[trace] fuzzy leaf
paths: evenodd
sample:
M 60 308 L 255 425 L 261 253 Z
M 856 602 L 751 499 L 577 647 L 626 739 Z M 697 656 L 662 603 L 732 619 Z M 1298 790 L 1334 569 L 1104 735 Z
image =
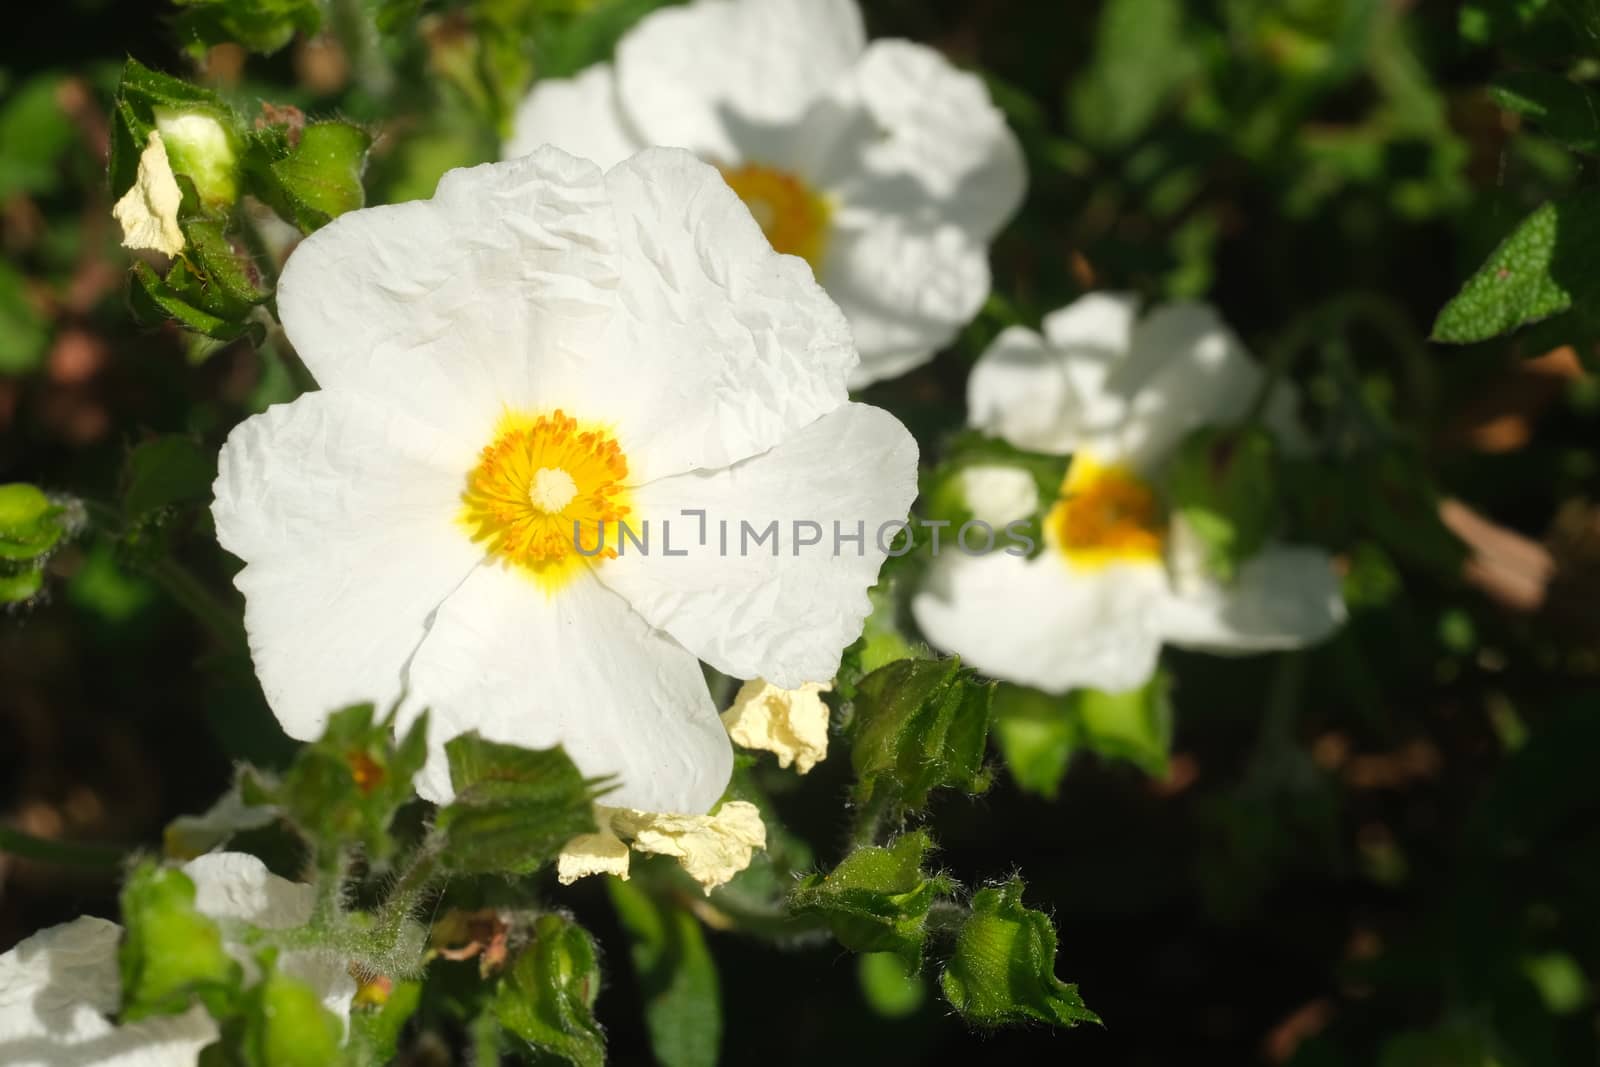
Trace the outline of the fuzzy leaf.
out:
M 722 1028 L 718 975 L 698 923 L 688 911 L 672 906 L 615 878 L 605 880 L 620 921 L 630 937 L 630 950 L 645 1006 L 646 1020 L 655 1057 L 665 1067 L 714 1067 L 719 1062 Z
M 587 931 L 561 915 L 548 913 L 535 920 L 531 941 L 499 984 L 491 1009 L 501 1026 L 542 1054 L 578 1067 L 603 1067 L 606 1059 L 604 1036 L 592 1013 L 600 985 L 596 945 Z
M 982 792 L 990 783 L 983 762 L 990 717 L 993 685 L 978 682 L 972 672 L 962 669 L 958 659 L 938 660 L 901 660 L 875 671 L 861 681 L 854 700 L 854 714 L 850 724 L 852 762 L 858 778 L 856 793 L 861 804 L 881 798 L 887 789 L 905 809 L 924 807 L 933 788 L 952 787 L 973 793 Z
M 790 894 L 789 907 L 796 914 L 814 914 L 823 917 L 840 943 L 856 952 L 894 952 L 913 970 L 920 966 L 925 935 L 924 925 L 932 902 L 954 888 L 946 877 L 925 874 L 921 867 L 933 843 L 925 831 L 904 834 L 887 847 L 864 846 L 856 849 L 827 874 L 813 874 L 804 879 Z

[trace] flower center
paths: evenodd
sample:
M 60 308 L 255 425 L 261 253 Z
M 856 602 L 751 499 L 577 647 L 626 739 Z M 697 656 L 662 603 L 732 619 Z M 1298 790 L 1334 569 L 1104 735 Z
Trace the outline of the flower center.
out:
M 817 271 L 826 248 L 831 209 L 827 200 L 809 187 L 803 180 L 783 170 L 753 163 L 722 169 L 723 176 L 733 190 L 748 207 L 776 252 L 802 257 Z
M 627 459 L 614 437 L 604 429 L 584 425 L 560 410 L 539 416 L 506 415 L 491 443 L 482 450 L 477 466 L 468 473 L 460 519 L 473 539 L 509 564 L 519 566 L 548 588 L 560 584 L 584 562 L 596 562 L 616 556 L 617 530 L 604 528 L 624 518 L 630 510 L 626 503 Z
M 1158 562 L 1162 555 L 1165 523 L 1155 491 L 1126 467 L 1099 464 L 1085 453 L 1074 457 L 1062 486 L 1062 496 L 1046 517 L 1046 536 L 1073 566 L 1092 569 L 1118 562 Z

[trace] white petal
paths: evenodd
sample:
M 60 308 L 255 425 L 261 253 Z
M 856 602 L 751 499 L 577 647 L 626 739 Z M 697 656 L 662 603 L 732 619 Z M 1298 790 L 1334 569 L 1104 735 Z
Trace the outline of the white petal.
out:
M 1082 686 L 1116 692 L 1135 688 L 1149 679 L 1156 666 L 1161 637 L 1152 629 L 1152 615 L 1165 592 L 1166 578 L 1160 566 L 1119 565 L 1091 571 L 1071 569 L 1049 549 L 1033 561 L 1001 552 L 970 558 L 949 550 L 941 554 L 911 605 L 916 622 L 931 643 L 962 658 L 965 663 L 993 677 L 1058 693 Z
M 401 714 L 407 722 L 419 708 L 430 708 L 430 762 L 418 780 L 419 793 L 439 801 L 451 796 L 443 742 L 471 729 L 492 740 L 535 749 L 561 744 L 586 776 L 618 775 L 622 786 L 604 799 L 634 808 L 699 814 L 708 810 L 722 794 L 731 772 L 731 746 L 714 708 L 697 660 L 666 635 L 654 630 L 620 598 L 583 570 L 550 596 L 524 576 L 494 563 L 485 563 L 439 608 L 436 620 L 411 665 L 412 707 Z
M 930 359 L 976 316 L 989 294 L 991 281 L 986 248 L 955 225 L 902 216 L 887 210 L 860 208 L 837 216 L 819 271 L 820 280 L 848 318 L 862 362 L 849 381 L 853 389 L 899 374 Z
M 304 925 L 311 917 L 315 893 L 311 886 L 289 881 L 270 872 L 261 860 L 245 853 L 221 852 L 198 857 L 182 867 L 196 886 L 196 909 L 213 919 L 238 921 L 269 929 L 283 929 Z
M 1131 347 L 1133 331 L 1138 312 L 1138 297 L 1130 293 L 1092 292 L 1043 318 L 1043 332 L 1050 345 L 1059 349 L 1080 348 L 1096 349 L 1110 357 L 1122 357 Z
M 616 82 L 611 64 L 601 62 L 568 79 L 540 79 L 530 93 L 519 106 L 513 119 L 513 131 L 501 154 L 508 159 L 525 155 L 548 143 L 607 169 L 623 161 L 643 146 L 626 123 L 616 96 Z
M 622 279 L 616 315 L 606 339 L 609 364 L 589 366 L 590 387 L 615 423 L 635 482 L 695 469 L 718 469 L 766 450 L 846 401 L 846 377 L 857 360 L 848 323 L 814 280 L 804 260 L 774 253 L 746 207 L 713 168 L 678 150 L 651 149 L 610 171 L 606 176 L 622 247 L 618 257 Z
M 1073 450 L 1078 442 L 1078 404 L 1061 357 L 1038 334 L 1018 326 L 1006 329 L 979 358 L 967 381 L 968 424 L 990 435 L 1000 437 L 1019 448 L 1062 455 Z
M 585 409 L 597 393 L 590 368 L 603 336 L 618 282 L 613 260 L 615 232 L 601 171 L 592 164 L 548 147 L 516 160 L 448 172 L 431 200 L 371 208 L 345 214 L 305 240 L 290 257 L 278 285 L 278 304 L 285 331 L 323 388 L 365 392 L 455 436 L 472 449 L 482 448 L 504 408 L 542 410 L 564 405 L 581 418 L 604 418 L 605 412 Z
M 269 410 L 235 427 L 221 453 L 213 509 L 220 543 L 248 564 L 234 580 L 246 597 L 246 626 L 258 675 L 268 702 L 288 733 L 303 740 L 318 737 L 329 713 L 354 702 L 373 701 L 381 708 L 400 696 L 403 666 L 422 639 L 429 615 L 466 576 L 483 554 L 455 523 L 463 479 L 476 458 L 470 449 L 395 410 L 353 395 L 317 392 Z
M 859 635 L 871 607 L 867 594 L 886 555 L 877 538 L 885 524 L 903 521 L 916 492 L 917 447 L 899 421 L 877 408 L 852 403 L 806 427 L 772 450 L 724 470 L 665 478 L 634 491 L 635 534 L 650 522 L 651 547 L 648 556 L 623 545 L 619 556 L 595 568 L 600 580 L 623 595 L 642 615 L 720 671 L 740 678 L 763 677 L 785 689 L 832 678 L 844 648 Z M 817 523 L 822 543 L 803 547 L 796 542 L 816 533 L 808 526 L 796 533 L 795 522 Z M 863 543 L 842 542 L 835 556 L 835 522 L 846 537 L 862 531 Z M 699 518 L 682 515 L 685 508 L 705 511 L 704 542 Z M 769 524 L 776 524 L 775 536 L 757 544 Z M 896 528 L 890 526 L 883 542 L 891 544 Z
M 1305 547 L 1270 546 L 1241 567 L 1235 582 L 1228 587 L 1207 581 L 1170 598 L 1161 606 L 1158 624 L 1165 639 L 1176 645 L 1204 651 L 1246 653 L 1303 647 L 1325 639 L 1345 621 L 1346 611 L 1330 559 L 1322 551 Z
M 739 162 L 729 127 L 783 123 L 795 119 L 858 58 L 865 46 L 865 34 L 856 0 L 699 0 L 689 5 L 664 9 L 646 18 L 619 43 L 616 62 L 620 96 L 625 113 L 648 143 L 688 148 L 724 163 Z
M 987 523 L 998 531 L 1013 522 L 1029 518 L 1039 510 L 1040 502 L 1037 482 L 1031 473 L 1018 467 L 989 465 L 978 465 L 963 469 L 960 474 L 962 490 L 967 507 L 975 519 Z
M 199 1004 L 180 1015 L 149 1019 L 127 1026 L 115 1026 L 106 1016 L 116 1011 L 121 997 L 117 950 L 121 929 L 115 924 L 99 918 L 84 917 L 29 936 L 0 957 L 0 1061 L 11 1067 L 63 1067 L 92 1064 L 107 1067 L 192 1067 L 201 1048 L 215 1040 L 217 1027 Z
M 848 205 L 876 202 L 902 215 L 917 210 L 929 220 L 958 225 L 975 243 L 984 244 L 1010 219 L 1022 202 L 1028 178 L 1020 145 L 979 77 L 957 69 L 935 49 L 903 40 L 875 41 L 831 95 L 845 113 L 859 109 L 868 121 L 851 123 L 830 155 L 828 166 L 814 176 L 821 186 Z

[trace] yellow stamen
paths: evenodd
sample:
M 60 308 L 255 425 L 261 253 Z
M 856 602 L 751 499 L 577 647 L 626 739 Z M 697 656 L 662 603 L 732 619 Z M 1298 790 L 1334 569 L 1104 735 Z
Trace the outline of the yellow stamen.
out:
M 729 185 L 748 207 L 774 249 L 779 253 L 795 255 L 805 259 L 815 271 L 819 268 L 826 248 L 831 211 L 830 203 L 799 178 L 781 169 L 752 163 L 734 168 L 724 168 L 722 173 Z
M 1062 486 L 1061 498 L 1050 511 L 1045 522 L 1047 538 L 1073 566 L 1092 570 L 1118 562 L 1148 562 L 1161 560 L 1165 525 L 1157 496 L 1152 488 L 1129 469 L 1115 465 L 1102 465 L 1082 452 L 1074 457 Z
M 558 410 L 540 416 L 508 415 L 502 421 L 492 442 L 482 451 L 478 465 L 468 474 L 460 519 L 475 542 L 483 543 L 488 551 L 529 574 L 548 590 L 558 587 L 586 562 L 595 563 L 615 557 L 618 532 L 615 525 L 630 512 L 626 499 L 627 460 L 615 438 L 604 428 L 585 426 Z

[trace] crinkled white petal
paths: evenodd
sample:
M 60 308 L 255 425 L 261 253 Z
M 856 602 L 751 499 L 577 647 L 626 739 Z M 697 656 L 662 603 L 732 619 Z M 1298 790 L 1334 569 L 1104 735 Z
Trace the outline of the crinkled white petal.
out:
M 1188 587 L 1166 599 L 1159 608 L 1157 624 L 1166 640 L 1179 646 L 1214 652 L 1250 653 L 1302 647 L 1325 639 L 1341 626 L 1347 617 L 1338 579 L 1327 553 L 1312 548 L 1271 545 L 1242 565 L 1233 584 L 1225 585 L 1207 580 L 1186 583 Z
M 832 687 L 825 683 L 808 683 L 796 689 L 782 689 L 760 679 L 751 679 L 740 688 L 730 708 L 722 714 L 722 720 L 735 744 L 744 748 L 770 752 L 776 755 L 781 767 L 793 766 L 803 776 L 827 755 L 830 711 L 820 695 Z
M 562 885 L 570 885 L 578 879 L 598 874 L 612 874 L 624 880 L 629 879 L 630 851 L 627 845 L 611 831 L 609 817 L 604 808 L 597 812 L 597 820 L 601 825 L 597 833 L 580 835 L 567 842 L 558 855 L 557 866 L 558 879 Z
M 607 798 L 649 810 L 698 814 L 707 811 L 721 795 L 731 774 L 732 752 L 695 657 L 647 622 L 585 569 L 549 596 L 524 574 L 493 561 L 478 568 L 440 607 L 433 625 L 410 665 L 411 692 L 399 726 L 402 731 L 422 708 L 429 709 L 430 762 L 418 778 L 418 791 L 439 802 L 452 796 L 442 745 L 450 738 L 472 729 L 492 740 L 536 749 L 560 744 L 586 776 L 618 775 L 621 786 Z
M 246 598 L 245 621 L 256 669 L 269 704 L 288 733 L 303 740 L 319 736 L 329 713 L 352 703 L 372 701 L 383 708 L 401 695 L 404 666 L 422 639 L 430 615 L 483 556 L 455 520 L 463 481 L 476 454 L 456 440 L 377 401 L 346 393 L 322 391 L 276 407 L 235 427 L 221 453 L 213 509 L 220 544 L 248 563 L 234 580 Z
M 184 248 L 185 240 L 178 219 L 182 196 L 159 132 L 152 129 L 139 159 L 134 183 L 113 207 L 112 213 L 122 227 L 124 247 L 136 250 L 151 250 L 174 256 Z
M 603 402 L 625 384 L 600 362 L 620 279 L 615 218 L 602 174 L 593 164 L 548 147 L 518 159 L 448 172 L 432 199 L 347 212 L 302 242 L 285 266 L 278 288 L 279 315 L 296 350 L 324 389 L 362 392 L 449 434 L 474 451 L 487 445 L 502 412 L 563 408 L 577 417 L 603 421 L 614 416 Z
M 649 529 L 651 544 L 648 556 L 623 543 L 617 556 L 594 569 L 599 580 L 625 597 L 644 618 L 720 671 L 740 678 L 763 677 L 787 689 L 835 675 L 843 649 L 860 634 L 871 607 L 868 595 L 897 528 L 884 526 L 903 521 L 916 494 L 917 445 L 899 421 L 880 409 L 852 403 L 804 428 L 772 450 L 723 470 L 667 478 L 635 489 L 630 519 L 637 537 Z M 703 542 L 700 517 L 682 514 L 691 509 L 705 511 Z M 821 543 L 805 546 L 797 543 L 814 535 Z M 628 804 L 667 811 L 664 805 Z M 757 543 L 774 523 L 776 532 Z M 841 536 L 835 553 L 835 522 Z
M 993 465 L 978 465 L 962 469 L 960 476 L 964 499 L 974 519 L 989 524 L 998 533 L 1011 522 L 1028 519 L 1040 509 L 1038 483 L 1030 472 L 1017 467 Z
M 1079 428 L 1079 405 L 1061 356 L 1036 333 L 1021 327 L 1011 327 L 1002 332 L 980 357 L 967 380 L 968 424 L 991 436 L 1000 437 L 1019 448 L 1063 455 L 1077 447 Z
M 1098 569 L 1073 569 L 1049 547 L 1033 561 L 1001 551 L 974 558 L 949 550 L 940 555 L 910 606 L 922 634 L 935 646 L 961 656 L 965 663 L 995 678 L 1059 693 L 1079 687 L 1121 692 L 1144 684 L 1155 671 L 1161 638 L 1155 614 L 1166 596 L 1165 570 L 1157 564 L 1117 564 Z
M 103 1065 L 107 1067 L 193 1067 L 202 1048 L 216 1039 L 217 1029 L 204 1007 L 197 1005 L 181 1015 L 154 1018 L 118 1027 L 107 1016 L 116 1012 L 121 997 L 117 951 L 122 928 L 104 919 L 85 917 L 38 932 L 0 956 L 0 1062 L 12 1067 L 67 1067 L 71 1065 Z
M 610 809 L 611 826 L 621 835 L 630 839 L 631 847 L 636 851 L 673 856 L 690 876 L 700 883 L 707 893 L 730 880 L 750 864 L 754 850 L 766 847 L 766 830 L 758 808 L 746 801 L 728 801 L 710 815 L 688 816 L 627 809 Z
M 678 150 L 649 149 L 610 171 L 605 178 L 622 244 L 618 259 L 621 278 L 617 312 L 605 339 L 604 362 L 590 358 L 591 388 L 610 397 L 607 414 L 614 419 L 636 483 L 689 470 L 722 468 L 773 447 L 847 400 L 846 379 L 857 360 L 849 325 L 800 258 L 775 254 L 746 207 L 713 168 Z
M 992 238 L 1021 205 L 1028 177 L 1020 145 L 979 77 L 957 69 L 937 50 L 904 40 L 873 41 L 846 77 L 829 94 L 845 113 L 859 109 L 868 120 L 839 128 L 841 141 L 814 176 L 820 186 L 839 198 L 845 210 L 867 205 L 901 215 L 915 211 L 958 227 L 980 246 Z
M 740 126 L 789 123 L 854 64 L 865 46 L 865 32 L 856 0 L 697 0 L 691 4 L 663 9 L 647 17 L 619 43 L 616 60 L 619 95 L 624 111 L 647 143 L 684 147 L 724 163 L 739 162 L 733 132 Z
M 513 131 L 501 154 L 508 159 L 526 155 L 548 143 L 608 170 L 645 146 L 627 124 L 616 96 L 616 81 L 611 63 L 602 63 L 591 66 L 570 79 L 538 79 L 531 92 L 519 106 L 513 119 Z
M 862 360 L 849 379 L 853 389 L 893 376 L 924 363 L 948 344 L 978 312 L 989 295 L 991 279 L 986 248 L 953 224 L 901 216 L 884 211 L 859 209 L 850 214 L 838 214 L 817 275 L 848 318 Z

